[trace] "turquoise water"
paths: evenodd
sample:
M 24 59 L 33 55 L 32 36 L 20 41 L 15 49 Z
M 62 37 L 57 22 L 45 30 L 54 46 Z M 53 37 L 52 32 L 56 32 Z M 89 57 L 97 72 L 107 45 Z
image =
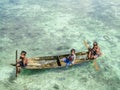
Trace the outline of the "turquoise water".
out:
M 120 42 L 120 0 L 1 0 L 0 3 L 0 90 L 120 90 Z M 15 50 L 21 51 L 22 50 L 27 50 L 27 57 L 31 57 L 49 55 L 56 55 L 60 54 L 69 53 L 70 49 L 74 48 L 78 51 L 87 51 L 83 43 L 83 40 L 87 40 L 91 46 L 93 41 L 97 41 L 102 49 L 103 56 L 96 60 L 101 70 L 97 71 L 95 69 L 93 63 L 86 63 L 66 69 L 66 68 L 59 69 L 37 70 L 23 70 L 17 79 L 15 77 L 15 68 L 9 65 L 15 61 Z

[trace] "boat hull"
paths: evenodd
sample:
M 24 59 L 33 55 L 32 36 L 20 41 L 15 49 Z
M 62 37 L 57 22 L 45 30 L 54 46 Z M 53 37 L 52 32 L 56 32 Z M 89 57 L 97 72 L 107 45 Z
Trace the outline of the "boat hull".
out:
M 28 61 L 28 65 L 24 68 L 27 69 L 45 69 L 52 68 L 65 67 L 66 65 L 66 63 L 61 60 L 63 58 L 69 56 L 69 54 L 64 54 L 66 55 L 52 56 L 38 57 L 33 58 L 29 58 Z M 87 52 L 78 52 L 77 54 L 76 52 L 76 57 L 77 57 L 75 61 L 75 62 L 76 63 L 71 65 L 79 64 L 83 62 L 87 62 L 86 61 Z

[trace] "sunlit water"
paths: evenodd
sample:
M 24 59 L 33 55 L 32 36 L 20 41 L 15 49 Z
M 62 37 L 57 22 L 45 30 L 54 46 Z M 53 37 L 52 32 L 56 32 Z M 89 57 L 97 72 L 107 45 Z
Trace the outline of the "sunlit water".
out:
M 120 0 L 1 0 L 0 3 L 0 90 L 120 90 Z M 77 52 L 80 51 L 87 51 L 83 43 L 83 40 L 87 40 L 91 46 L 93 41 L 97 41 L 102 49 L 103 56 L 96 60 L 101 70 L 97 71 L 95 69 L 93 63 L 86 63 L 66 69 L 66 68 L 59 69 L 37 70 L 23 70 L 17 79 L 15 77 L 15 68 L 9 65 L 15 61 L 15 50 L 21 51 L 22 50 L 27 50 L 27 57 L 31 57 L 49 55 L 57 55 L 66 53 L 70 53 L 69 52 L 71 48 L 75 48 Z

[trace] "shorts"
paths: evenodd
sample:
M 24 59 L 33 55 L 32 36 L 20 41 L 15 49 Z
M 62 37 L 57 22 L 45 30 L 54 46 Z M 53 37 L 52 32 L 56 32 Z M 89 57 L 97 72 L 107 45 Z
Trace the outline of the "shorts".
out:
M 99 54 L 94 55 L 98 57 L 101 55 Z
M 63 61 L 67 64 L 65 65 L 69 65 L 72 64 L 70 60 L 67 58 L 63 58 Z

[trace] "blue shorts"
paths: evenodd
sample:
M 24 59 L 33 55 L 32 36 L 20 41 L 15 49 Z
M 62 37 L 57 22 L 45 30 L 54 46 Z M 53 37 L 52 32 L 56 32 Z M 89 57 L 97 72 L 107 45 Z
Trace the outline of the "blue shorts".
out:
M 63 61 L 68 65 L 72 64 L 70 60 L 67 58 L 63 58 Z

